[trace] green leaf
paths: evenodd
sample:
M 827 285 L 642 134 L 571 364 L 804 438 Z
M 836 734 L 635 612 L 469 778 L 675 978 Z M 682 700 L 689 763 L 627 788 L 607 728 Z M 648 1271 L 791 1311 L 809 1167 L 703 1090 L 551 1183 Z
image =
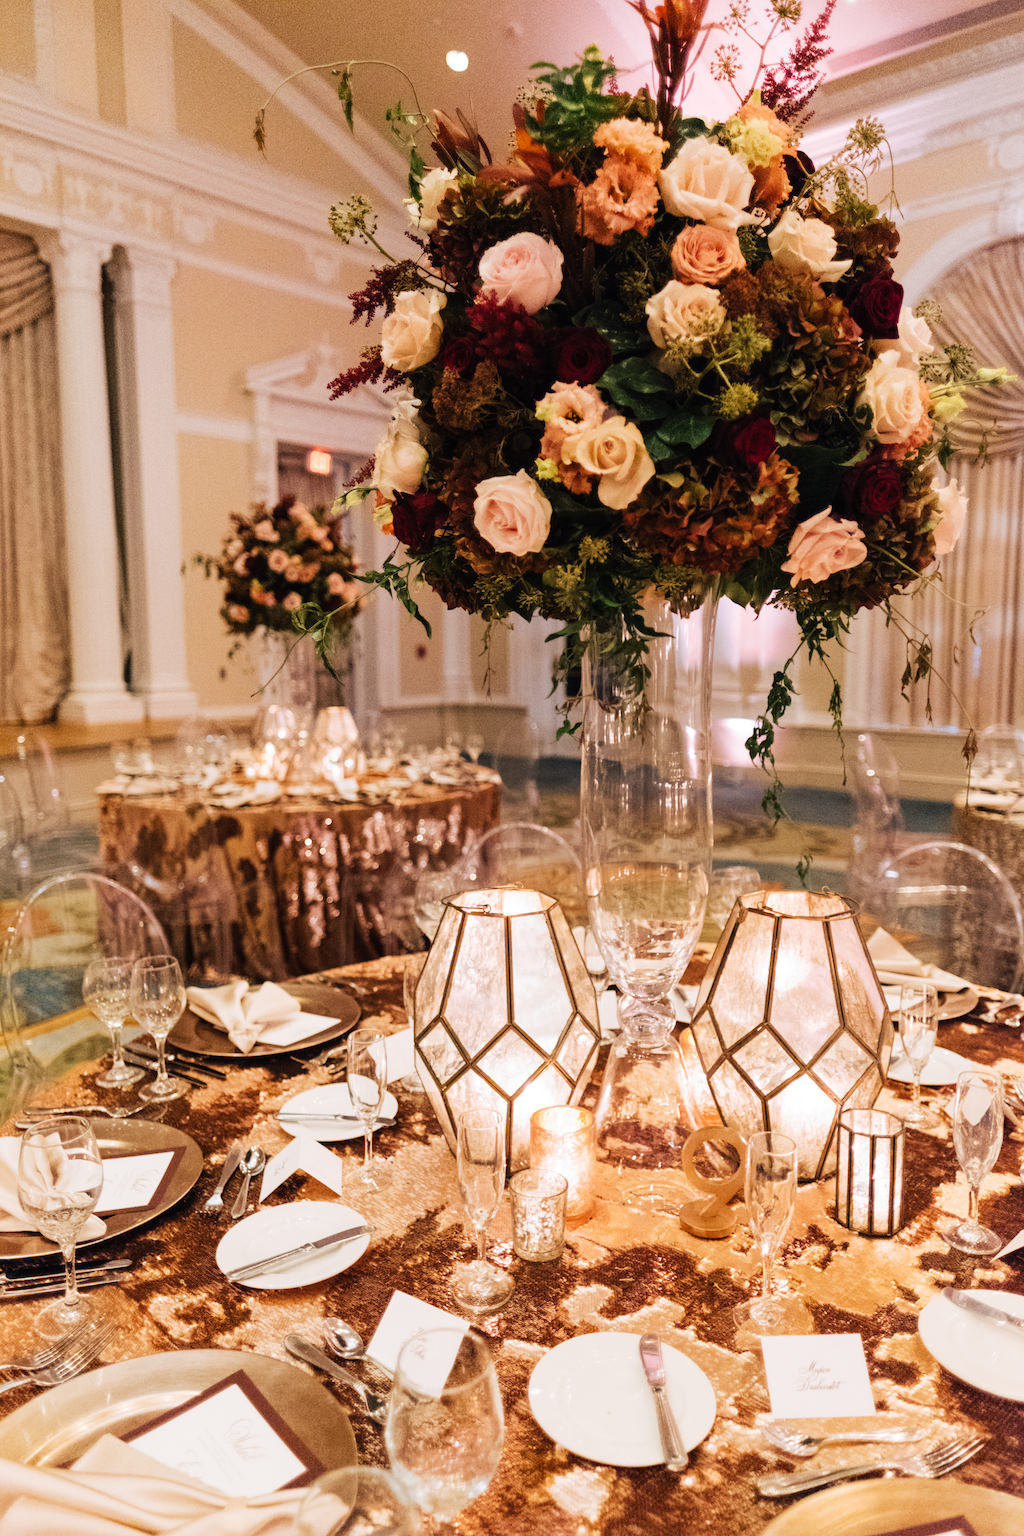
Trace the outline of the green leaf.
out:
M 714 425 L 713 419 L 695 415 L 690 412 L 680 411 L 660 422 L 654 430 L 644 434 L 647 450 L 655 462 L 676 456 L 684 448 L 695 449 L 705 442 L 710 435 Z
M 353 94 L 351 71 L 347 68 L 342 71 L 338 81 L 337 93 L 343 109 L 344 116 L 350 131 L 354 133 Z

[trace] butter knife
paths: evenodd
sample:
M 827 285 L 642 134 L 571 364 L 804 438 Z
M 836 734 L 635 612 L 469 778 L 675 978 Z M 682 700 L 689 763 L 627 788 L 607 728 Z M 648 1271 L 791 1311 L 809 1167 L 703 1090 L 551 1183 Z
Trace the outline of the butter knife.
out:
M 305 1243 L 276 1255 L 271 1255 L 235 1269 L 225 1271 L 226 1277 L 233 1282 L 248 1279 L 291 1263 L 299 1259 L 329 1247 L 350 1242 L 370 1233 L 371 1228 L 365 1224 L 329 1234 Z
M 671 1471 L 683 1471 L 688 1465 L 689 1459 L 665 1390 L 666 1379 L 660 1338 L 655 1334 L 644 1334 L 639 1341 L 640 1356 L 646 1378 L 654 1397 L 665 1466 Z
M 1024 1317 L 1017 1316 L 987 1302 L 971 1292 L 948 1287 L 943 1294 L 954 1304 L 970 1314 L 981 1318 L 995 1325 L 1024 1334 Z
M 63 1295 L 65 1291 L 65 1282 L 63 1278 L 43 1284 L 7 1286 L 0 1288 L 0 1302 L 25 1298 L 34 1298 L 52 1295 Z M 123 1277 L 121 1273 L 104 1272 L 78 1276 L 79 1289 L 95 1288 L 101 1286 L 120 1283 Z

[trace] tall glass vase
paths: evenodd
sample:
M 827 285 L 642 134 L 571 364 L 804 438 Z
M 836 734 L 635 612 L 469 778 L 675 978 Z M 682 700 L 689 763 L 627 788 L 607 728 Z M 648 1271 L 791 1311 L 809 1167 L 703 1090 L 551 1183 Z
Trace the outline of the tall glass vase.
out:
M 655 600 L 645 607 L 644 618 L 657 637 L 648 642 L 645 683 L 622 666 L 617 636 L 594 636 L 585 661 L 581 793 L 581 823 L 589 922 L 618 992 L 621 1031 L 612 1044 L 597 1108 L 598 1155 L 621 1171 L 621 1199 L 648 1209 L 677 1212 L 685 1192 L 679 1174 L 681 1146 L 700 1119 L 700 1087 L 674 1036 L 673 995 L 700 936 L 708 893 L 712 851 L 710 697 L 717 591 L 695 599 L 688 613 L 672 613 L 667 603 Z
M 311 639 L 299 636 L 296 631 L 265 628 L 254 632 L 251 638 L 258 685 L 257 708 L 275 704 L 293 710 L 297 719 L 310 726 L 317 707 L 317 677 L 321 667 Z

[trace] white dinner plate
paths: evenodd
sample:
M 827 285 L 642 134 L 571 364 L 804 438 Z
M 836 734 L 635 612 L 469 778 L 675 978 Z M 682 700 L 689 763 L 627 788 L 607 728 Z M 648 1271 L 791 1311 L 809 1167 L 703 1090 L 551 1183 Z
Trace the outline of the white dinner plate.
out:
M 968 1384 L 988 1393 L 1017 1402 L 1024 1402 L 1024 1333 L 998 1325 L 964 1311 L 940 1294 L 927 1304 L 919 1316 L 919 1334 L 926 1348 L 946 1370 Z M 1024 1318 L 1024 1296 L 1006 1291 L 980 1289 L 970 1292 L 1015 1316 Z
M 321 1143 L 326 1143 L 362 1137 L 362 1122 L 343 1125 L 328 1118 L 321 1121 L 311 1120 L 288 1120 L 288 1110 L 308 1115 L 313 1114 L 352 1116 L 354 1112 L 347 1083 L 339 1082 L 319 1086 L 303 1091 L 286 1101 L 276 1113 L 282 1128 L 294 1137 L 300 1132 Z M 394 1095 L 386 1090 L 380 1114 L 381 1118 L 390 1118 L 396 1115 L 398 1106 Z
M 939 990 L 938 995 L 938 1018 L 940 1022 L 947 1022 L 964 1017 L 976 1008 L 980 1000 L 980 994 L 972 987 L 966 987 L 955 991 Z M 900 997 L 900 987 L 886 984 L 881 989 L 894 1020 L 898 1020 Z
M 342 1204 L 323 1201 L 296 1201 L 258 1210 L 229 1229 L 218 1244 L 215 1259 L 223 1274 L 327 1235 L 366 1222 L 362 1214 Z M 337 1275 L 353 1265 L 364 1253 L 369 1243 L 369 1234 L 352 1241 L 330 1247 L 297 1260 L 286 1268 L 274 1269 L 239 1284 L 262 1290 L 284 1290 L 310 1285 Z
M 536 1422 L 553 1440 L 575 1454 L 610 1466 L 635 1467 L 658 1465 L 664 1460 L 653 1394 L 645 1378 L 639 1351 L 640 1335 L 613 1331 L 576 1336 L 551 1349 L 536 1365 L 529 1381 L 529 1404 Z M 688 1356 L 663 1343 L 667 1393 L 686 1449 L 691 1450 L 708 1435 L 716 1416 L 716 1398 L 709 1378 Z
M 960 1073 L 974 1068 L 977 1064 L 958 1054 L 942 1047 L 935 1046 L 922 1071 L 921 1086 L 932 1087 L 955 1085 Z M 887 1076 L 889 1081 L 906 1084 L 912 1083 L 913 1075 L 908 1061 L 899 1048 L 898 1036 Z

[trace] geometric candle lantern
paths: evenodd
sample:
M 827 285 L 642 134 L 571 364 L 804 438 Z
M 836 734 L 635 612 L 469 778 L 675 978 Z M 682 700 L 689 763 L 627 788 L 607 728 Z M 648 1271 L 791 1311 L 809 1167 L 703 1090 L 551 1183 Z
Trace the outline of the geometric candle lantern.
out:
M 831 893 L 757 891 L 737 898 L 699 990 L 691 1031 L 714 1099 L 724 1123 L 746 1134 L 766 1130 L 786 1133 L 797 1143 L 799 1178 L 816 1179 L 835 1168 L 837 1123 L 843 1107 L 871 1108 L 884 1082 L 892 1049 L 894 1028 L 852 905 Z
M 598 1052 L 600 1036 L 595 988 L 562 910 L 552 897 L 519 888 L 474 890 L 448 897 L 415 993 L 414 1042 L 419 1074 L 452 1151 L 457 1149 L 457 1122 L 472 1109 L 495 1109 L 504 1124 L 507 1162 L 513 1171 L 529 1162 L 530 1116 L 536 1108 L 579 1103 Z
M 868 1236 L 892 1237 L 902 1223 L 904 1136 L 904 1121 L 895 1115 L 868 1109 L 844 1109 L 839 1121 L 836 1179 L 836 1219 L 843 1226 Z

